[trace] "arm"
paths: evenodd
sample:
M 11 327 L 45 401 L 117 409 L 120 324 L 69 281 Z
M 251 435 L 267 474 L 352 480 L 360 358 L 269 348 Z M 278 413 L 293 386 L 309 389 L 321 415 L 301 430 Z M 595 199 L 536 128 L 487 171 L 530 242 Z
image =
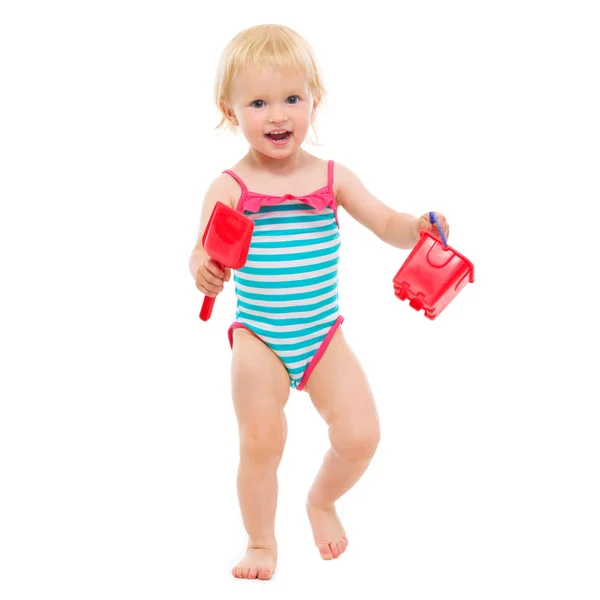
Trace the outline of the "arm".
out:
M 395 247 L 403 249 L 412 249 L 418 240 L 419 236 L 417 225 L 419 219 L 409 214 L 396 212 L 379 200 L 369 192 L 358 177 L 349 169 L 337 163 L 335 167 L 338 186 L 338 204 L 344 208 L 354 219 L 370 230 L 383 241 Z
M 196 275 L 199 267 L 204 264 L 208 256 L 203 247 L 202 242 L 202 238 L 207 224 L 216 203 L 220 201 L 233 208 L 239 198 L 240 192 L 238 185 L 231 177 L 226 174 L 222 174 L 212 182 L 206 192 L 202 205 L 200 221 L 196 242 L 189 259 L 189 268 L 193 278 L 196 279 Z M 236 187 L 238 192 L 236 198 Z
M 431 224 L 428 212 L 418 218 L 410 214 L 396 212 L 373 196 L 354 173 L 342 165 L 336 164 L 336 180 L 338 184 L 338 204 L 344 207 L 349 214 L 383 241 L 395 247 L 403 249 L 412 249 L 420 238 L 422 229 L 440 237 L 436 226 Z M 435 213 L 447 239 L 449 235 L 449 227 L 445 218 L 442 214 Z

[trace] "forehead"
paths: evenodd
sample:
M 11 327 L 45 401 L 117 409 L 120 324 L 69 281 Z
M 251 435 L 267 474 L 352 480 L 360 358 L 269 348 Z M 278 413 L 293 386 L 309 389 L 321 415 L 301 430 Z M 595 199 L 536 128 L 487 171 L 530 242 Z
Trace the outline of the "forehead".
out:
M 305 74 L 297 70 L 288 69 L 276 70 L 269 67 L 258 69 L 253 66 L 248 66 L 241 70 L 233 79 L 231 86 L 231 99 L 249 96 L 261 96 L 303 92 L 307 93 L 309 89 L 309 85 L 308 80 Z

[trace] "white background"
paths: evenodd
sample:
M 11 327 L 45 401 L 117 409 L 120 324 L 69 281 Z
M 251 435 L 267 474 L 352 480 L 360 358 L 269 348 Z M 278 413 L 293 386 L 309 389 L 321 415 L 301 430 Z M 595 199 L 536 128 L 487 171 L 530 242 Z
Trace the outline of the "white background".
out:
M 598 383 L 598 229 L 600 112 L 598 18 L 589 2 L 465 2 L 266 3 L 122 2 L 3 2 L 0 12 L 0 243 L 1 247 L 0 594 L 3 600 L 34 599 L 316 598 L 353 597 L 424 599 L 598 599 L 600 595 L 600 417 Z M 384 244 L 340 211 L 342 243 L 340 303 L 346 335 L 365 367 L 378 401 L 383 439 L 368 473 L 338 505 L 351 544 L 342 559 L 321 561 L 304 512 L 305 495 L 328 444 L 325 427 L 305 394 L 293 391 L 288 405 L 289 439 L 280 469 L 279 566 L 272 582 L 236 581 L 229 573 L 247 543 L 236 499 L 237 427 L 230 399 L 228 327 L 236 309 L 232 283 L 218 299 L 208 324 L 197 319 L 202 299 L 188 270 L 188 258 L 195 241 L 202 198 L 208 184 L 246 151 L 245 140 L 218 133 L 212 86 L 219 52 L 240 29 L 266 22 L 290 25 L 308 39 L 318 56 L 330 98 L 317 126 L 321 146 L 306 149 L 354 169 L 371 191 L 397 211 L 445 213 L 451 225 L 450 244 L 473 261 L 476 277 L 434 323 L 395 298 L 391 280 L 408 254 Z

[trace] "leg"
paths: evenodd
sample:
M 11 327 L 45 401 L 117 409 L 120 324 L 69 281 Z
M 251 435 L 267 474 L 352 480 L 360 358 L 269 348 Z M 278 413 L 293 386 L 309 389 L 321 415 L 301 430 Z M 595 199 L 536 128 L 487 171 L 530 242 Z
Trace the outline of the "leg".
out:
M 334 507 L 335 501 L 354 486 L 366 470 L 376 450 L 380 437 L 379 421 L 373 396 L 365 374 L 357 358 L 348 345 L 340 327 L 307 382 L 306 389 L 313 403 L 329 427 L 329 436 L 331 447 L 326 454 L 322 465 L 308 494 L 307 509 L 315 540 L 323 559 L 337 558 L 345 551 L 348 542 Z
M 236 329 L 233 333 L 232 378 L 232 394 L 239 428 L 240 458 L 237 480 L 238 497 L 244 525 L 249 537 L 246 555 L 232 571 L 236 578 L 271 579 L 276 565 L 277 551 L 274 529 L 278 487 L 277 472 L 284 448 L 287 432 L 284 408 L 290 393 L 289 377 L 281 361 L 262 341 L 246 330 Z

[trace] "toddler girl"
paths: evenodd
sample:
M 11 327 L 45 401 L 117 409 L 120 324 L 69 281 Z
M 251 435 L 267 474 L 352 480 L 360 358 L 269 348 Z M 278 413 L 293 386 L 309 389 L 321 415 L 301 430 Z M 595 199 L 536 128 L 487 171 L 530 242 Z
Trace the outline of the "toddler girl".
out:
M 335 501 L 353 487 L 370 464 L 379 440 L 379 422 L 373 396 L 363 369 L 344 337 L 338 305 L 337 276 L 340 242 L 338 215 L 339 206 L 386 243 L 401 249 L 411 249 L 419 239 L 421 229 L 436 233 L 426 214 L 419 218 L 396 212 L 370 194 L 356 175 L 342 164 L 322 160 L 301 148 L 324 96 L 324 87 L 311 47 L 293 30 L 276 24 L 251 27 L 234 37 L 222 54 L 216 80 L 216 102 L 225 126 L 240 130 L 250 145 L 248 151 L 231 170 L 226 170 L 210 184 L 204 199 L 198 238 L 190 259 L 190 269 L 198 289 L 212 298 L 221 292 L 231 275 L 230 269 L 221 270 L 202 248 L 202 235 L 217 200 L 253 219 L 255 225 L 247 263 L 233 274 L 237 300 L 236 319 L 227 332 L 232 350 L 231 382 L 233 401 L 239 427 L 240 454 L 237 485 L 240 508 L 249 540 L 245 555 L 232 572 L 236 578 L 271 579 L 277 563 L 277 547 L 274 531 L 278 487 L 277 471 L 285 444 L 287 428 L 284 410 L 291 388 L 305 391 L 328 426 L 331 445 L 307 495 L 306 509 L 318 551 L 324 560 L 338 558 L 347 548 L 348 540 L 335 508 Z M 436 214 L 446 236 L 450 233 L 444 216 Z

